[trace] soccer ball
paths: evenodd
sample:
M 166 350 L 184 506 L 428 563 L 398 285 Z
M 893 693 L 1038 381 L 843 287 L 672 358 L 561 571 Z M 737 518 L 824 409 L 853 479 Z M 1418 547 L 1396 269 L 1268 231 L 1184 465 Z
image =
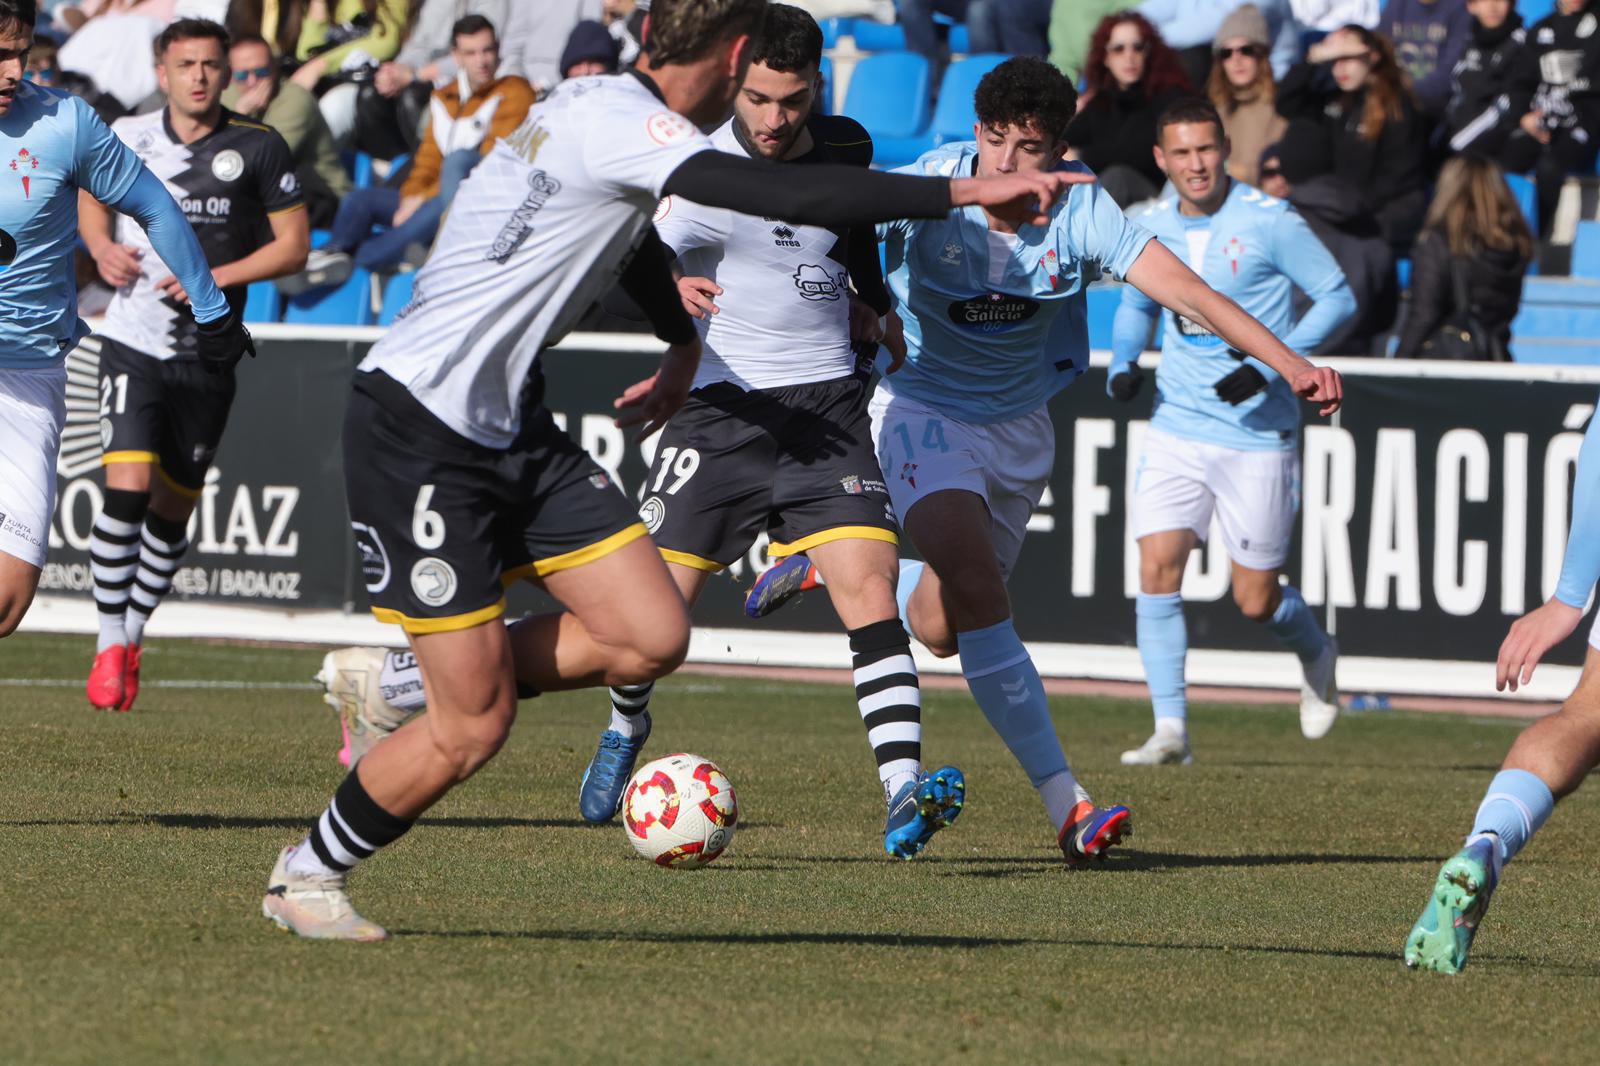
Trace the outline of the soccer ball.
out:
M 715 764 L 697 755 L 679 753 L 656 759 L 639 769 L 629 783 L 620 808 L 629 841 L 641 856 L 661 866 L 684 870 L 702 867 L 716 859 L 731 841 L 738 818 L 738 806 L 730 780 Z

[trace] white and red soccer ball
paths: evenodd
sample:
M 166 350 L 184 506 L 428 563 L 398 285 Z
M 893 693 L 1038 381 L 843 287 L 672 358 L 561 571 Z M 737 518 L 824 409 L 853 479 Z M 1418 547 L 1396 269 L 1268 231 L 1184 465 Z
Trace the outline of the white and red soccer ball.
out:
M 639 769 L 632 778 L 622 799 L 621 816 L 630 842 L 641 856 L 659 865 L 677 869 L 694 869 L 716 860 L 731 840 L 738 820 L 738 805 L 730 780 L 713 762 L 696 755 L 680 753 L 658 758 Z

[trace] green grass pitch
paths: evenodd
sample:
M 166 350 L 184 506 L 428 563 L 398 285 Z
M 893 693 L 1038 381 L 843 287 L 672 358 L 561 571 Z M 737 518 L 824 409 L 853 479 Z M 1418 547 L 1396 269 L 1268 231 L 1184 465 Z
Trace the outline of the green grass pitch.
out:
M 298 942 L 258 916 L 266 876 L 278 847 L 297 838 L 338 784 L 337 728 L 309 685 L 319 652 L 161 641 L 146 653 L 148 687 L 130 716 L 90 712 L 78 684 L 93 649 L 88 638 L 22 636 L 0 645 L 0 1063 L 334 1063 L 705 1062 L 1594 1061 L 1600 981 L 1593 793 L 1578 793 L 1509 870 L 1465 975 L 1409 974 L 1398 954 L 1442 857 L 1455 848 L 1518 723 L 1399 713 L 1349 716 L 1320 744 L 1302 741 L 1292 709 L 1198 707 L 1193 768 L 1123 769 L 1116 758 L 1149 730 L 1142 704 L 1096 699 L 1056 700 L 1053 709 L 1076 769 L 1101 802 L 1129 803 L 1138 828 L 1131 844 L 1099 869 L 1066 872 L 1032 790 L 964 692 L 927 694 L 926 755 L 966 769 L 970 801 L 961 821 L 912 864 L 881 854 L 881 801 L 852 697 L 845 687 L 677 676 L 658 689 L 654 754 L 690 749 L 719 761 L 735 783 L 745 824 L 722 860 L 700 873 L 659 870 L 634 857 L 620 827 L 589 828 L 576 819 L 577 783 L 605 714 L 599 692 L 530 701 L 505 752 L 352 880 L 358 906 L 397 935 L 381 946 Z

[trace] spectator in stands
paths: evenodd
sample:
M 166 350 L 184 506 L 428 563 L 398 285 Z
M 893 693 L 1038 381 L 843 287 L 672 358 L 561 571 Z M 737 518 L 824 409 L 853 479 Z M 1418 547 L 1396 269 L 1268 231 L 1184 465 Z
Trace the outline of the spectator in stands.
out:
M 297 49 L 305 10 L 304 4 L 298 0 L 231 0 L 225 25 L 232 37 L 259 36 L 267 40 L 275 56 L 293 58 Z
M 1357 304 L 1357 312 L 1329 334 L 1311 355 L 1377 355 L 1377 340 L 1393 326 L 1400 301 L 1394 254 L 1366 203 L 1355 188 L 1331 175 L 1304 167 L 1305 156 L 1317 154 L 1317 144 L 1309 154 L 1293 142 L 1296 137 L 1315 140 L 1320 136 L 1314 127 L 1302 126 L 1286 133 L 1286 144 L 1269 146 L 1262 154 L 1259 165 L 1259 189 L 1271 196 L 1290 201 L 1338 263 Z
M 989 17 L 998 46 L 997 51 L 1010 55 L 1045 56 L 1049 53 L 1049 33 L 1052 5 L 1051 0 L 986 0 Z
M 25 79 L 43 87 L 52 88 L 60 88 L 61 73 L 57 61 L 58 49 L 54 40 L 41 34 L 34 36 L 24 75 Z
M 620 46 L 603 24 L 585 19 L 574 28 L 561 55 L 560 70 L 563 79 L 600 74 L 613 74 L 619 70 Z
M 1494 158 L 1499 157 L 1530 107 L 1533 87 L 1524 78 L 1526 39 L 1521 17 L 1514 9 L 1512 0 L 1468 0 L 1467 6 L 1472 17 L 1471 40 L 1453 70 L 1452 91 L 1445 113 L 1445 133 L 1451 153 L 1469 152 Z
M 1296 20 L 1304 31 L 1310 34 L 1323 35 L 1346 25 L 1359 25 L 1369 29 L 1377 26 L 1380 15 L 1380 0 L 1290 0 L 1291 9 Z
M 1225 20 L 1240 4 L 1240 0 L 1145 0 L 1137 10 L 1152 22 L 1164 38 L 1179 54 L 1192 84 L 1205 85 L 1208 81 L 1213 57 L 1212 46 Z M 1287 0 L 1253 0 L 1267 22 L 1274 75 L 1280 77 L 1301 57 L 1300 35 Z
M 1398 63 L 1410 78 L 1412 91 L 1424 115 L 1435 121 L 1442 117 L 1451 94 L 1452 71 L 1471 39 L 1471 20 L 1465 0 L 1387 0 L 1376 29 L 1392 43 Z
M 357 268 L 378 271 L 416 264 L 424 257 L 457 187 L 498 138 L 508 135 L 524 120 L 535 99 L 531 85 L 519 76 L 498 76 L 497 40 L 491 22 L 473 14 L 458 21 L 453 28 L 453 59 L 459 71 L 457 80 L 433 93 L 429 126 L 405 183 L 400 188 L 374 187 L 354 190 L 340 204 L 328 243 L 311 254 L 303 273 L 279 280 L 279 289 L 291 295 L 311 288 L 341 283 Z M 463 100 L 461 80 L 469 90 Z
M 1147 19 L 1132 11 L 1104 17 L 1093 35 L 1086 70 L 1087 92 L 1079 101 L 1079 112 L 1067 128 L 1066 139 L 1079 159 L 1095 171 L 1108 195 L 1123 208 L 1155 197 L 1166 178 L 1154 162 L 1155 120 L 1170 102 L 1192 90 L 1177 56 Z
M 526 77 L 532 84 L 537 95 L 542 95 L 560 81 L 559 62 L 563 47 L 577 23 L 584 20 L 599 21 L 603 15 L 602 0 L 545 0 L 530 6 L 523 0 L 510 0 L 512 9 L 507 16 L 517 24 L 519 35 L 524 27 L 538 32 L 529 32 L 525 43 L 518 42 Z
M 458 69 L 451 55 L 451 28 L 459 19 L 471 14 L 481 15 L 500 28 L 501 56 L 500 75 L 529 78 L 527 64 L 534 36 L 565 33 L 563 19 L 552 17 L 553 7 L 547 10 L 544 3 L 529 4 L 518 0 L 423 0 L 410 32 L 395 60 L 381 64 L 374 81 L 380 93 L 390 98 L 421 81 L 429 92 L 454 77 Z
M 1275 111 L 1276 90 L 1272 68 L 1268 60 L 1270 38 L 1267 20 L 1255 5 L 1247 3 L 1234 10 L 1223 22 L 1213 46 L 1217 61 L 1213 63 L 1206 91 L 1221 116 L 1232 148 L 1227 168 L 1231 177 L 1246 184 L 1256 185 L 1258 163 L 1263 149 L 1281 139 L 1288 122 Z
M 632 16 L 636 10 L 636 0 L 604 0 L 602 20 L 611 36 L 617 41 L 619 49 L 619 62 L 622 67 L 633 64 L 640 51 L 639 42 L 631 31 Z
M 58 12 L 59 22 L 71 28 L 71 35 L 59 50 L 58 59 L 61 69 L 85 75 L 101 91 L 113 96 L 122 108 L 129 111 L 158 90 L 152 54 L 153 41 L 173 18 L 174 0 L 85 0 Z
M 1311 47 L 1307 62 L 1294 67 L 1278 86 L 1278 111 L 1296 125 L 1307 129 L 1291 140 L 1305 149 L 1304 161 L 1313 172 L 1328 172 L 1350 185 L 1374 216 L 1397 257 L 1405 257 L 1417 232 L 1426 203 L 1427 127 L 1405 83 L 1387 39 L 1363 27 L 1349 24 Z
M 1507 172 L 1524 173 L 1533 170 L 1537 186 L 1541 232 L 1548 232 L 1562 187 L 1568 174 L 1593 173 L 1600 144 L 1600 32 L 1600 16 L 1590 10 L 1590 0 L 1560 0 L 1555 11 L 1528 30 L 1530 46 L 1525 52 L 1521 77 L 1523 85 L 1535 85 L 1530 111 L 1521 118 L 1520 128 L 1511 135 L 1500 160 Z
M 966 25 L 971 49 L 975 53 L 999 52 L 1000 45 L 989 6 L 994 0 L 894 0 L 897 21 L 904 32 L 908 49 L 928 60 L 933 72 L 933 84 L 937 86 L 940 74 L 949 57 L 948 46 L 934 20 L 934 15 L 939 14 Z
M 379 63 L 394 57 L 407 30 L 409 11 L 408 0 L 306 0 L 295 56 L 301 63 L 290 79 L 308 91 L 319 93 L 320 109 L 339 147 L 349 146 L 356 123 L 360 81 L 370 81 Z
M 265 39 L 255 35 L 236 38 L 228 51 L 233 83 L 223 95 L 223 106 L 275 129 L 282 136 L 291 152 L 313 228 L 325 228 L 331 223 L 341 198 L 351 191 L 351 182 L 314 97 L 301 86 L 280 79 L 278 62 Z
M 1050 61 L 1077 85 L 1083 77 L 1093 32 L 1105 17 L 1138 6 L 1141 0 L 1054 0 L 1049 31 Z
M 1510 327 L 1519 305 L 1523 279 L 1533 256 L 1533 238 L 1520 209 L 1496 164 L 1480 157 L 1462 156 L 1448 161 L 1440 172 L 1437 190 L 1412 256 L 1413 266 L 1408 313 L 1395 357 L 1509 360 Z

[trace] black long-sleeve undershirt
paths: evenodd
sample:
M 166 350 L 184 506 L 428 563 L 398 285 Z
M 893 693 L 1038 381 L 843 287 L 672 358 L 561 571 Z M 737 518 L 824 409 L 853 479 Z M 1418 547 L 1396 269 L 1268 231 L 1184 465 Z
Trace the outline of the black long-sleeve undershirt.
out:
M 671 257 L 652 224 L 647 227 L 631 260 L 618 280 L 618 285 L 643 313 L 650 323 L 657 338 L 668 344 L 687 344 L 699 338 L 692 318 L 685 309 L 669 265 Z
M 759 217 L 783 218 L 787 222 L 830 227 L 845 227 L 910 218 L 944 218 L 952 208 L 949 179 L 868 171 L 856 166 L 833 164 L 787 166 L 717 151 L 702 151 L 688 158 L 675 169 L 665 183 L 664 193 L 699 203 Z

